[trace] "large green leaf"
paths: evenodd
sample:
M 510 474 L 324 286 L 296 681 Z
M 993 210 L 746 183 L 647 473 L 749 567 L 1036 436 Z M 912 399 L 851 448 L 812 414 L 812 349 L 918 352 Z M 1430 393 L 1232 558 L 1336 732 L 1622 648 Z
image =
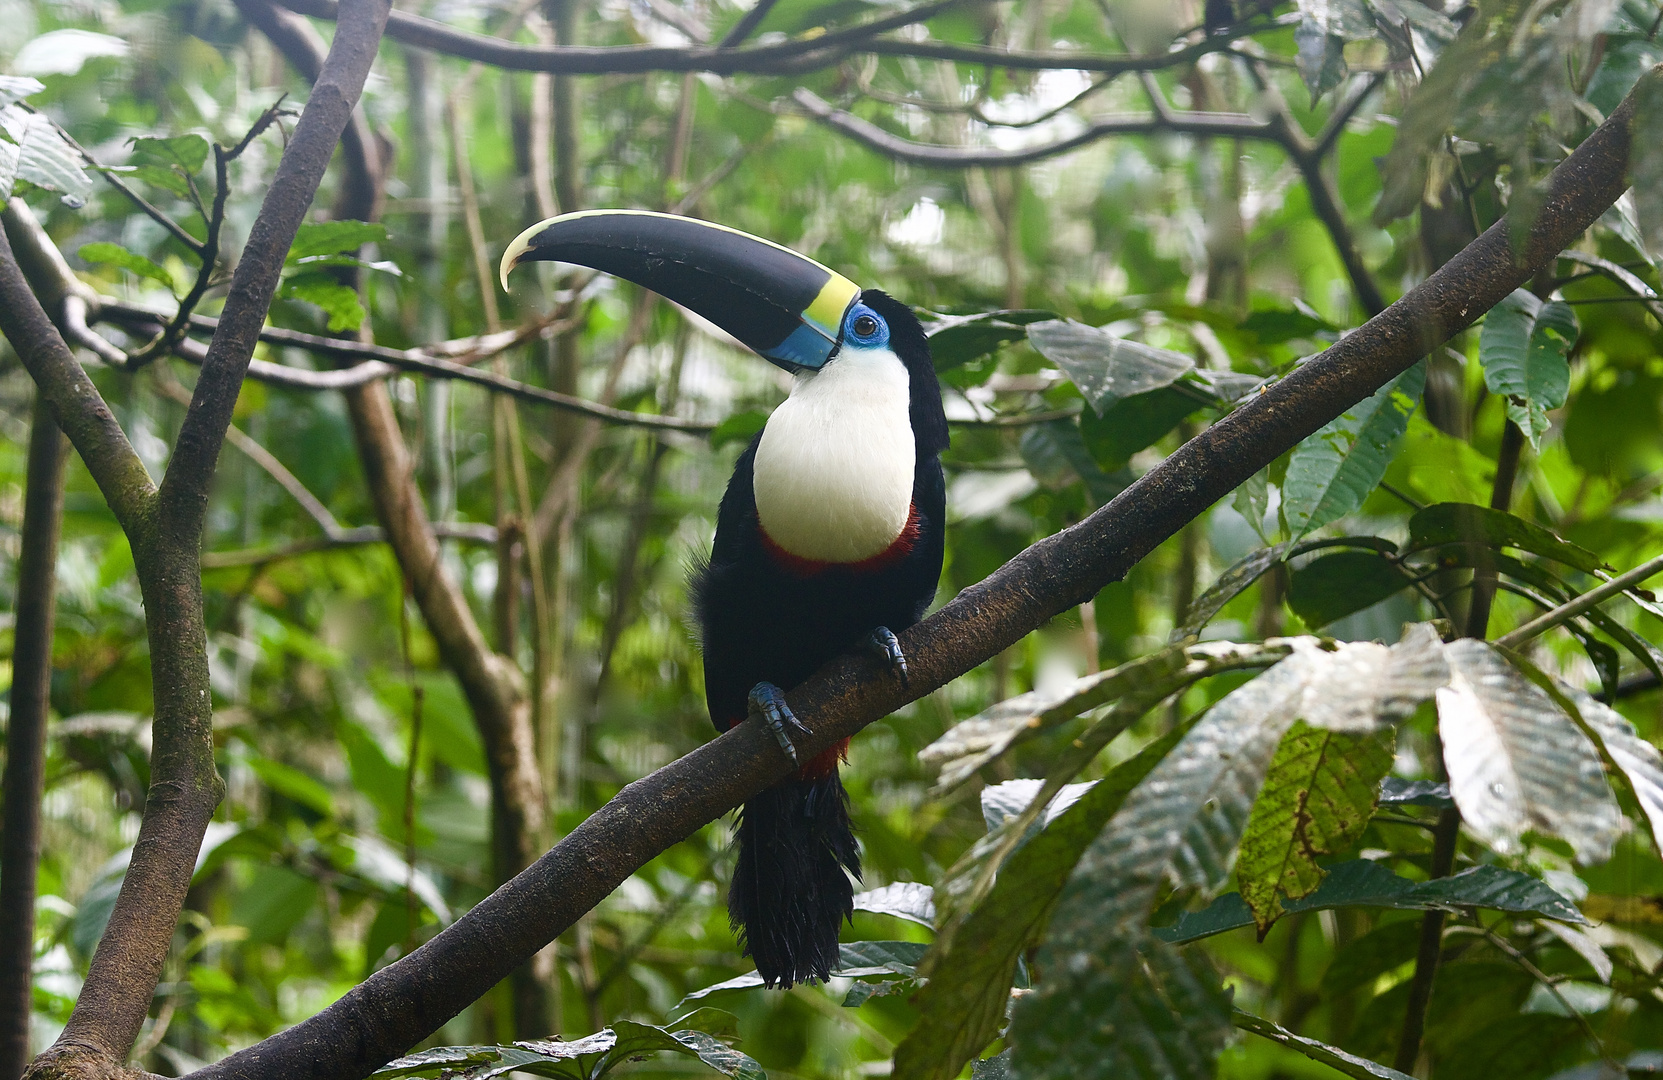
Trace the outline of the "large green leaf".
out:
M 1136 453 L 1152 445 L 1205 405 L 1193 390 L 1175 385 L 1116 400 L 1103 411 L 1086 410 L 1077 421 L 1085 443 L 1101 468 L 1111 473 L 1124 467 Z
M 1319 629 L 1343 617 L 1365 609 L 1411 586 L 1411 578 L 1400 563 L 1378 552 L 1362 551 L 1341 551 L 1318 558 L 1290 572 L 1287 599 L 1288 606 L 1310 628 Z
M 1318 658 L 1311 652 L 1298 652 L 1219 701 L 1127 797 L 1119 811 L 1082 855 L 1060 896 L 1038 960 L 1046 975 L 1014 1013 L 1012 1033 L 1019 1076 L 1079 1076 L 1094 1070 L 1090 1063 L 1130 1051 L 1141 1040 L 1160 1044 L 1182 1024 L 1165 1008 L 1152 1007 L 1143 1024 L 1105 1025 L 1099 1017 L 1139 994 L 1133 973 L 1142 966 L 1131 946 L 1145 937 L 1148 914 L 1165 882 L 1206 886 L 1227 874 L 1230 854 L 1280 738 L 1293 721 L 1293 713 Z M 1212 1064 L 1205 1052 L 1176 1074 L 1148 1073 L 1129 1060 L 1123 1075 L 1197 1075 Z M 1209 1027 L 1186 1032 L 1204 1047 L 1210 1044 Z
M 367 315 L 355 290 L 322 273 L 300 273 L 285 279 L 278 292 L 278 298 L 304 301 L 322 308 L 328 317 L 328 328 L 333 332 L 357 329 Z
M 156 281 L 171 291 L 177 291 L 175 282 L 170 272 L 146 257 L 130 251 L 116 244 L 107 242 L 97 242 L 82 245 L 77 254 L 88 263 L 103 263 L 116 266 L 141 277 Z
M 1182 734 L 1176 731 L 1156 741 L 1092 786 L 1006 861 L 987 896 L 940 937 L 921 967 L 930 978 L 915 1000 L 920 1019 L 895 1052 L 894 1076 L 903 1080 L 949 1080 L 999 1033 L 1022 951 L 1036 941 L 1046 925 L 1062 888 L 1084 850 L 1118 809 L 1127 795 L 1177 743 Z
M 1520 872 L 1484 864 L 1445 878 L 1419 883 L 1368 860 L 1355 860 L 1327 866 L 1328 875 L 1317 889 L 1302 899 L 1284 901 L 1283 909 L 1286 914 L 1347 907 L 1368 907 L 1407 910 L 1451 910 L 1463 907 L 1484 908 L 1522 914 L 1532 914 L 1573 923 L 1587 923 L 1573 904 L 1539 879 Z M 1185 912 L 1173 926 L 1156 928 L 1152 933 L 1166 942 L 1181 944 L 1254 924 L 1253 914 L 1239 893 L 1225 894 L 1200 911 Z
M 1393 444 L 1404 432 L 1421 395 L 1425 379 L 1425 364 L 1418 363 L 1300 443 L 1292 453 L 1283 486 L 1282 518 L 1293 539 L 1356 511 L 1385 474 Z
M 1236 870 L 1239 891 L 1252 910 L 1262 937 L 1282 912 L 1278 894 L 1300 900 L 1314 891 L 1325 877 L 1317 858 L 1341 852 L 1359 837 L 1373 813 L 1380 782 L 1392 767 L 1394 740 L 1391 733 L 1345 734 L 1299 724 L 1284 737 L 1244 832 Z
M 1569 386 L 1568 354 L 1580 331 L 1574 310 L 1563 302 L 1544 303 L 1527 290 L 1517 289 L 1486 315 L 1480 339 L 1480 357 L 1488 390 L 1503 398 L 1508 417 L 1522 430 L 1534 448 L 1549 426 L 1548 411 L 1563 406 Z
M 388 239 L 387 229 L 383 224 L 350 220 L 307 222 L 301 225 L 286 257 L 286 262 L 293 264 L 304 258 L 354 251 L 365 244 L 382 242 Z
M 1405 553 L 1457 545 L 1517 549 L 1562 563 L 1591 574 L 1606 567 L 1603 561 L 1591 551 L 1562 539 L 1545 528 L 1503 511 L 1468 503 L 1438 503 L 1416 512 L 1410 519 L 1410 541 Z
M 1488 845 L 1505 854 L 1520 850 L 1519 837 L 1530 827 L 1564 838 L 1584 863 L 1606 859 L 1622 828 L 1622 817 L 1604 777 L 1598 751 L 1561 707 L 1486 643 L 1465 639 L 1445 645 L 1444 653 L 1452 671 L 1450 685 L 1437 691 L 1440 736 L 1452 794 L 1466 826 Z
M 996 311 L 973 315 L 944 317 L 926 326 L 933 364 L 938 373 L 948 371 L 990 355 L 1006 345 L 1026 339 L 1026 327 L 1032 323 L 1057 319 L 1055 311 L 1026 309 Z
M 1118 400 L 1141 395 L 1171 384 L 1196 367 L 1191 357 L 1121 338 L 1104 330 L 1069 320 L 1051 320 L 1033 323 L 1027 327 L 1028 339 L 1035 349 L 1065 372 L 1099 416 L 1105 413 Z
M 1113 475 L 1106 473 L 1085 443 L 1080 426 L 1073 419 L 1059 419 L 1027 427 L 1020 440 L 1020 449 L 1024 462 L 1037 481 L 1050 487 L 1064 487 L 1077 479 L 1083 481 L 1093 501 L 1098 504 L 1105 504 L 1131 483 L 1133 477 L 1125 471 Z
M 1108 950 L 1089 958 L 1096 976 L 1064 1014 L 1041 1003 L 1035 994 L 1020 1001 L 1013 1012 L 1011 1076 L 1023 1080 L 1072 1080 L 1088 1076 L 1114 1077 L 1118 1080 L 1200 1080 L 1213 1077 L 1217 1056 L 1229 1038 L 1230 996 L 1201 952 L 1181 952 L 1142 933 L 1108 943 Z
M 932 889 L 926 885 L 914 882 L 900 882 L 876 889 L 858 893 L 853 898 L 854 910 L 887 915 L 933 928 L 936 920 Z

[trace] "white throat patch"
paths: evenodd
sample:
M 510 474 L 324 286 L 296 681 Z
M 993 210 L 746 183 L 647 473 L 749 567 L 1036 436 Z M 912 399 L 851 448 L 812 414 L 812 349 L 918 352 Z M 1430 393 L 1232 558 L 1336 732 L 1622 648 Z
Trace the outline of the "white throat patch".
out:
M 845 346 L 834 360 L 817 372 L 798 376 L 788 399 L 769 417 L 754 460 L 753 491 L 762 528 L 775 544 L 796 557 L 821 562 L 856 563 L 882 553 L 901 535 L 910 515 L 915 463 L 915 441 L 910 422 L 909 375 L 902 361 L 889 349 L 855 349 Z

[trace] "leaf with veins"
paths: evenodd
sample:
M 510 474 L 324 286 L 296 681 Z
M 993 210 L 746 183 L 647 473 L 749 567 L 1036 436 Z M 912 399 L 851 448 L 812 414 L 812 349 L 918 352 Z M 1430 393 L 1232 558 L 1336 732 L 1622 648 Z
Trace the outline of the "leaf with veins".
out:
M 1437 691 L 1440 734 L 1453 797 L 1471 831 L 1500 854 L 1518 853 L 1524 830 L 1534 828 L 1564 838 L 1583 864 L 1607 859 L 1622 828 L 1621 813 L 1605 780 L 1596 748 L 1557 704 L 1486 643 L 1464 639 L 1443 648 L 1451 669 L 1450 685 Z

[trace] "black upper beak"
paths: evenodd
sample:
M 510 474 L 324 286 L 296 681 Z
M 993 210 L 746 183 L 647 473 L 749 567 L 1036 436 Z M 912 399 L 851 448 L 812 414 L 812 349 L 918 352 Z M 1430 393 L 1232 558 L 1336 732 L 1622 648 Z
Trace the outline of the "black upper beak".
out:
M 598 210 L 569 214 L 543 221 L 522 232 L 507 248 L 501 262 L 501 279 L 506 291 L 509 270 L 523 261 L 558 261 L 587 266 L 630 280 L 693 310 L 772 362 L 792 371 L 821 368 L 837 350 L 844 315 L 861 294 L 857 285 L 805 256 L 747 233 L 695 219 L 648 211 Z

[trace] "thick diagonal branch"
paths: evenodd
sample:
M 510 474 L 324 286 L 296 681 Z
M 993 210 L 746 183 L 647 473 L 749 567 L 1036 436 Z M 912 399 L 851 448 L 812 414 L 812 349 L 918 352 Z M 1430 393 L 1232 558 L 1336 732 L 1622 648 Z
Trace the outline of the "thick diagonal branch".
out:
M 901 636 L 912 674 L 904 689 L 870 658 L 840 657 L 788 696 L 792 708 L 816 733 L 801 750 L 813 754 L 975 667 L 1124 574 L 1141 558 L 1261 468 L 1476 320 L 1592 225 L 1624 190 L 1636 96 L 1663 83 L 1661 66 L 1551 175 L 1543 204 L 1516 254 L 1504 219 L 1390 308 L 1190 442 L 1086 520 L 1027 549 L 998 571 Z M 648 860 L 790 772 L 791 767 L 762 726 L 747 723 L 627 787 L 528 869 L 414 953 L 378 972 L 317 1016 L 192 1075 L 192 1080 L 345 1080 L 364 1075 L 425 1037 L 571 924 Z

